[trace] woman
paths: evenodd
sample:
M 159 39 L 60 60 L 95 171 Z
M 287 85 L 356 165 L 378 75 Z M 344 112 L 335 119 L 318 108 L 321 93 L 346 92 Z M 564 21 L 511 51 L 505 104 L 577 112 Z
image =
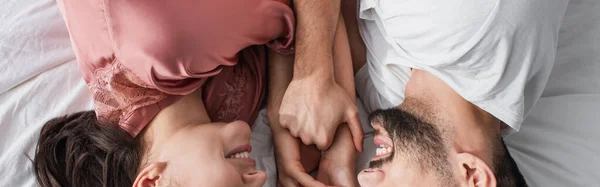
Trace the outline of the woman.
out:
M 266 179 L 266 173 L 255 169 L 255 162 L 248 157 L 251 148 L 249 144 L 250 129 L 247 123 L 254 121 L 266 95 L 266 87 L 268 48 L 273 56 L 293 54 L 294 15 L 287 2 L 276 0 L 165 1 L 123 0 L 102 1 L 98 0 L 58 0 L 61 9 L 68 27 L 80 67 L 94 98 L 95 111 L 80 112 L 51 120 L 42 129 L 34 162 L 38 181 L 43 186 L 163 186 L 176 184 L 182 186 L 262 186 Z M 280 57 L 289 61 L 294 58 Z
M 250 129 L 248 124 L 254 121 L 266 95 L 267 60 L 276 73 L 270 73 L 271 83 L 276 90 L 284 90 L 291 76 L 293 45 L 294 17 L 288 3 L 278 0 L 165 1 L 121 0 L 104 1 L 86 0 L 59 0 L 82 72 L 94 98 L 95 111 L 80 112 L 51 120 L 42 129 L 34 162 L 37 179 L 42 186 L 262 186 L 266 179 L 266 173 L 255 169 L 255 162 L 248 157 L 251 148 L 249 144 Z M 329 168 L 347 168 L 354 160 L 353 147 L 341 144 L 343 151 L 351 154 L 333 154 L 337 151 L 330 151 L 329 155 L 337 155 L 334 161 L 327 164 Z M 320 154 L 313 149 L 302 149 L 304 170 L 311 171 L 317 167 Z M 272 94 L 270 103 L 280 103 L 283 92 Z M 349 62 L 347 40 L 340 40 L 344 51 L 345 61 Z M 277 104 L 272 104 L 270 108 L 277 112 Z M 349 92 L 353 90 L 353 86 L 346 86 Z M 336 71 L 336 77 L 343 74 Z

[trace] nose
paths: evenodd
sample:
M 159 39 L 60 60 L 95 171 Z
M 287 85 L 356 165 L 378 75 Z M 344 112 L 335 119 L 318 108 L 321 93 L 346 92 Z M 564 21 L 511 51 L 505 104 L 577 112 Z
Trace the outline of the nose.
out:
M 224 140 L 227 142 L 231 142 L 233 140 L 241 140 L 246 141 L 250 139 L 251 130 L 249 125 L 246 122 L 242 121 L 235 121 L 225 125 L 222 130 L 224 136 Z
M 254 187 L 262 187 L 266 182 L 267 176 L 265 172 L 260 170 L 253 170 L 255 171 L 251 171 L 244 173 L 242 176 L 243 183 L 247 185 L 245 186 Z

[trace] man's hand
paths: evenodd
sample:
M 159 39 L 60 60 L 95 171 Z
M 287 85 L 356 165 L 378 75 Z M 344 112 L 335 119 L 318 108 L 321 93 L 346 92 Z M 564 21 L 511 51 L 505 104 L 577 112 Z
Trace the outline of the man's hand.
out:
M 320 150 L 326 150 L 331 144 L 339 124 L 347 123 L 351 131 L 355 146 L 358 151 L 362 151 L 363 132 L 360 123 L 357 109 L 353 100 L 346 91 L 333 80 L 321 79 L 318 77 L 304 77 L 306 78 L 292 80 L 285 93 L 279 111 L 280 123 L 282 127 L 287 128 L 294 137 L 299 137 L 305 145 L 316 144 Z
M 319 169 L 317 175 L 317 180 L 327 185 L 331 185 L 349 187 L 354 187 L 358 186 L 355 173 L 355 165 L 356 153 L 352 142 L 350 138 L 351 135 L 348 129 L 344 126 L 340 126 L 336 135 L 336 137 L 331 146 L 328 150 L 322 153 Z

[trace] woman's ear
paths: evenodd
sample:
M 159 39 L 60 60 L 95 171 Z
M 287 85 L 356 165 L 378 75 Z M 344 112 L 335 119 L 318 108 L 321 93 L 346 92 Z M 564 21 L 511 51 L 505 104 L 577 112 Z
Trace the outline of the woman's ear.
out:
M 133 187 L 154 187 L 158 186 L 159 182 L 159 180 L 162 177 L 167 164 L 166 162 L 157 162 L 152 164 L 151 164 L 143 169 L 138 175 L 133 185 Z
M 492 169 L 482 160 L 478 157 L 472 154 L 468 153 L 460 153 L 457 155 L 457 159 L 459 166 L 460 173 L 458 173 L 460 180 L 465 180 L 460 182 L 461 183 L 466 184 L 470 187 L 496 187 L 496 178 Z

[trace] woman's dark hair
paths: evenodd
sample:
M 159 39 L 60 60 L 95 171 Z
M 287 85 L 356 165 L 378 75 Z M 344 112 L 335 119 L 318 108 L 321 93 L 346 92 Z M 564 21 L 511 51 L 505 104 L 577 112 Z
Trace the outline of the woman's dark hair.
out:
M 94 111 L 84 111 L 56 118 L 49 121 L 42 128 L 33 162 L 38 183 L 43 187 L 58 186 L 93 187 L 103 187 L 132 186 L 142 159 L 142 143 L 114 124 L 103 123 L 98 121 Z

